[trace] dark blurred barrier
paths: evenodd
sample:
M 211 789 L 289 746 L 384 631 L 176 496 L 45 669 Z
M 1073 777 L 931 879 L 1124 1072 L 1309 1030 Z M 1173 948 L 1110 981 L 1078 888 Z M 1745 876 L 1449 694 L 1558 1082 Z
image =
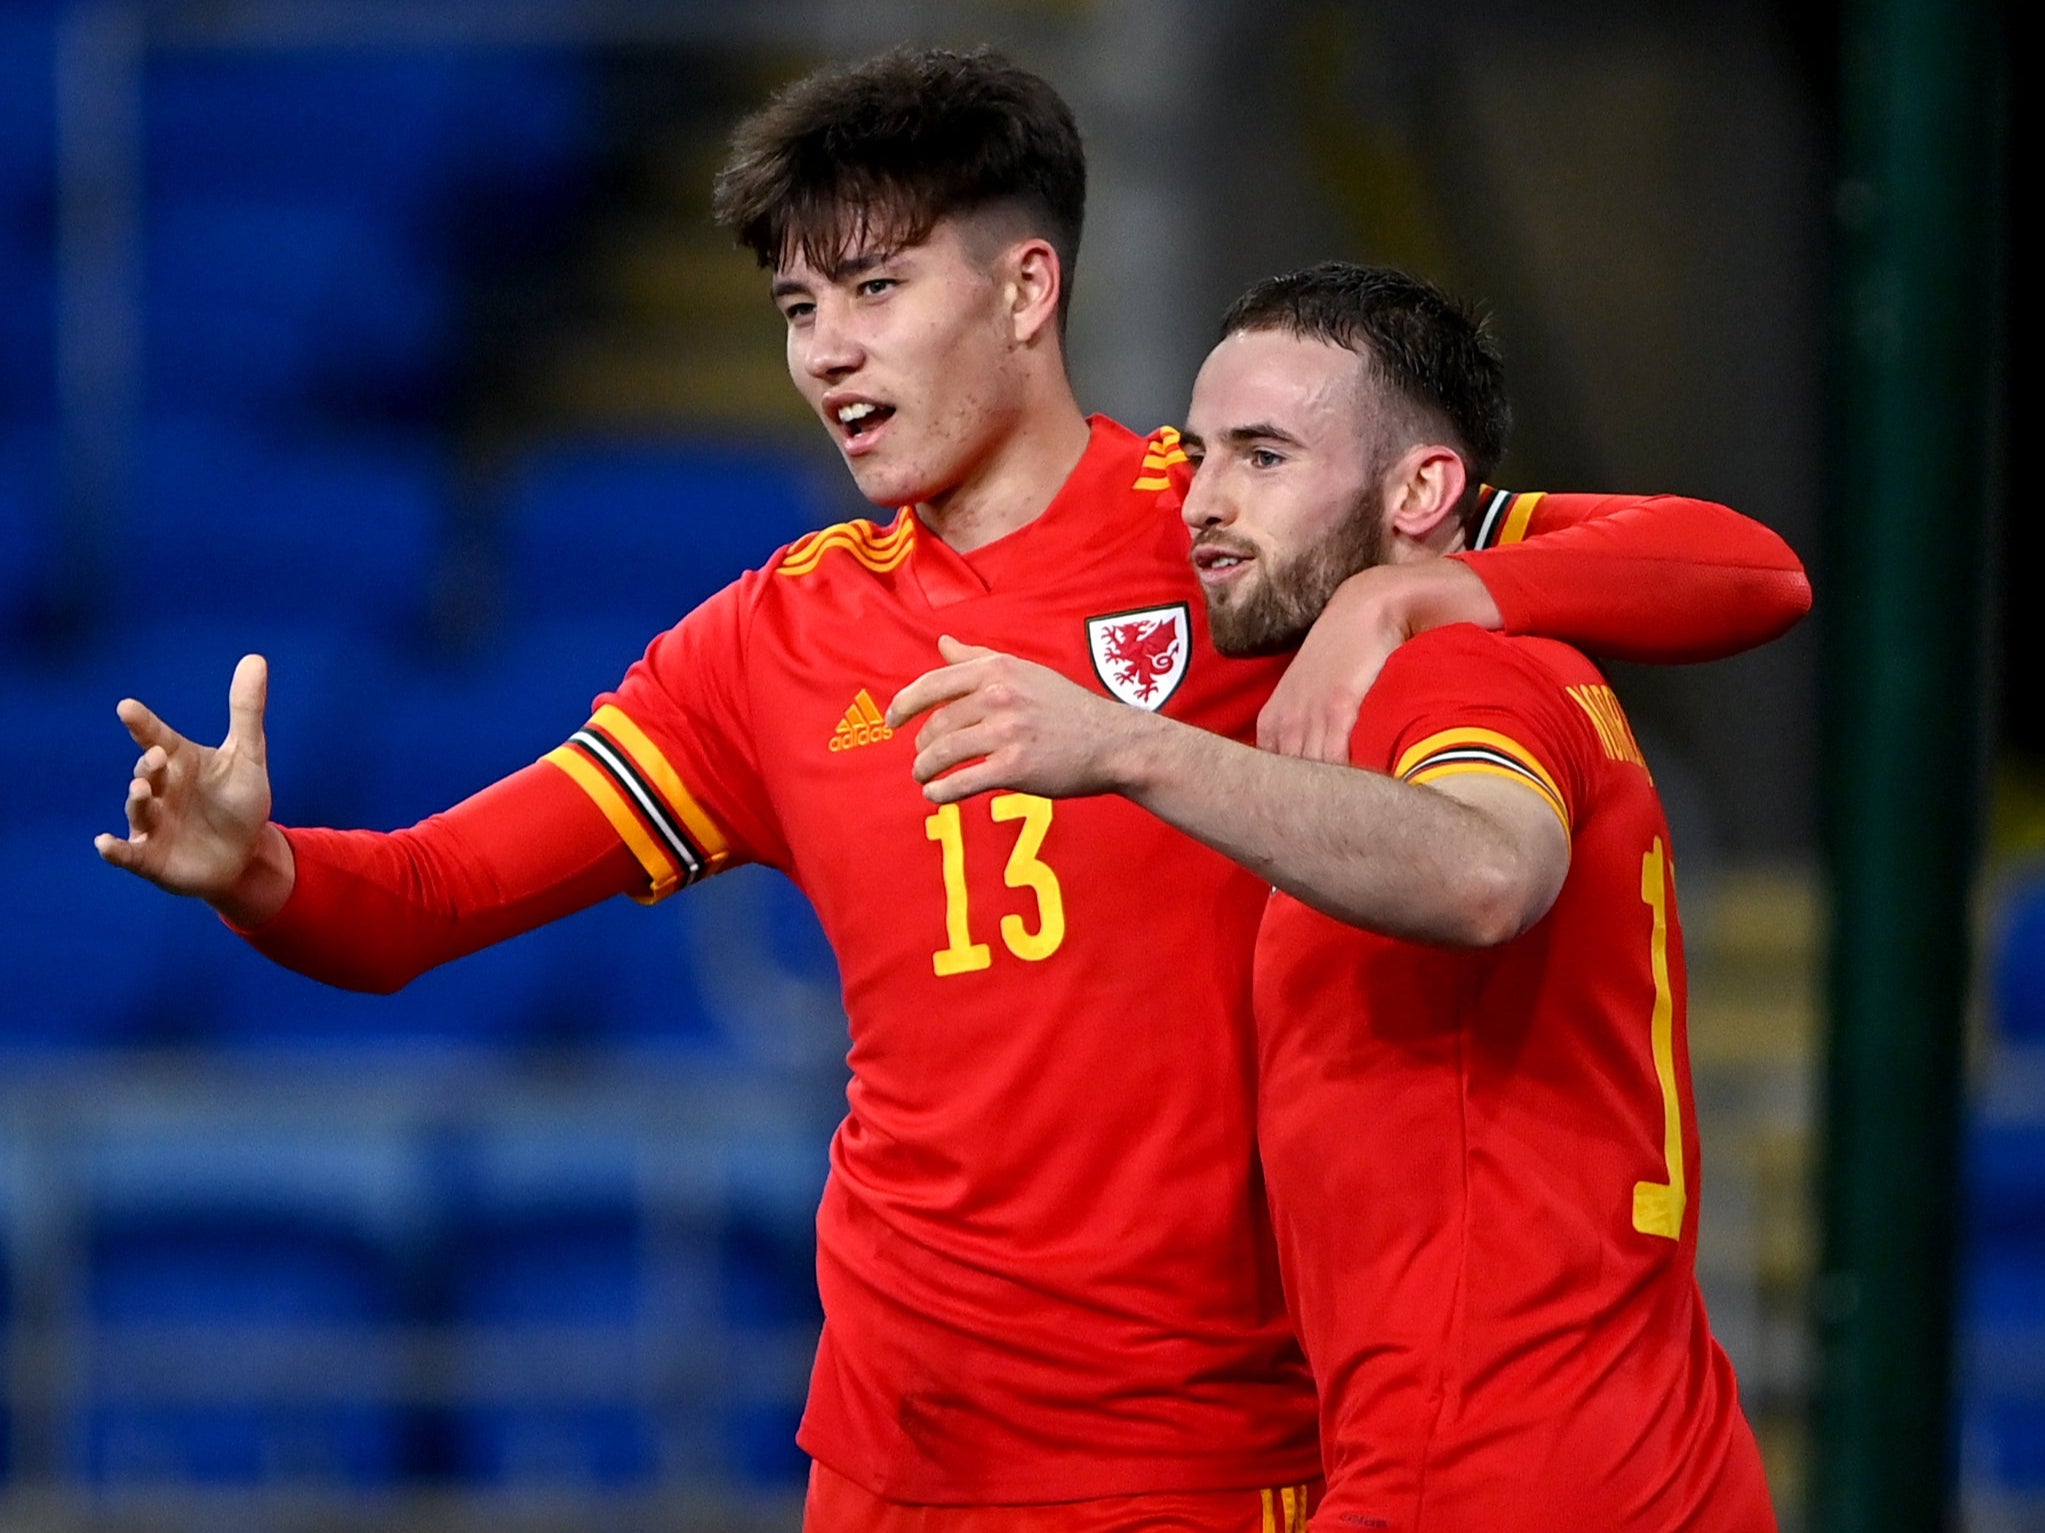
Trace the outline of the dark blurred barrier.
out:
M 1952 1340 L 1962 1043 L 1970 962 L 1969 905 L 1979 864 L 1978 792 L 1985 765 L 1981 713 L 1992 381 L 1997 8 L 1952 0 L 1862 0 L 1844 10 L 1837 290 L 1835 508 L 1828 595 L 1827 847 L 1833 896 L 1821 1266 L 1814 1291 L 1820 1362 L 1814 1412 L 1813 1528 L 1829 1533 L 1937 1528 L 1953 1505 Z

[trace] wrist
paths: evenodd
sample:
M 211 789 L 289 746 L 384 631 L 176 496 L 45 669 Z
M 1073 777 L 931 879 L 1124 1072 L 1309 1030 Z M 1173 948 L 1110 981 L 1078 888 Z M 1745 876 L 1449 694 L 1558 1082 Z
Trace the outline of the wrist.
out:
M 1148 711 L 1125 704 L 1115 704 L 1112 720 L 1104 715 L 1100 760 L 1104 791 L 1137 799 L 1151 785 L 1161 749 L 1167 742 L 1171 724 Z
M 1411 634 L 1464 621 L 1494 632 L 1504 629 L 1503 615 L 1472 559 L 1462 553 L 1430 561 L 1428 575 L 1417 596 L 1419 623 L 1408 630 Z
M 209 898 L 209 903 L 230 925 L 241 931 L 250 931 L 268 922 L 285 906 L 295 884 L 295 858 L 288 838 L 275 822 L 266 822 L 258 833 L 251 855 L 228 889 Z

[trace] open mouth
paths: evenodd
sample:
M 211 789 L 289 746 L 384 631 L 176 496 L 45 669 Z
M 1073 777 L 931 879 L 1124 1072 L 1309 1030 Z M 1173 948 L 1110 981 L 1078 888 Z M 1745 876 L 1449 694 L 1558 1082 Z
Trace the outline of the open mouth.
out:
M 836 421 L 846 434 L 848 442 L 856 443 L 866 438 L 894 415 L 894 407 L 867 401 L 860 401 L 840 406 L 834 413 Z
M 1194 546 L 1191 559 L 1199 577 L 1205 581 L 1220 581 L 1228 579 L 1235 572 L 1253 561 L 1254 555 L 1250 550 L 1227 547 L 1212 542 Z

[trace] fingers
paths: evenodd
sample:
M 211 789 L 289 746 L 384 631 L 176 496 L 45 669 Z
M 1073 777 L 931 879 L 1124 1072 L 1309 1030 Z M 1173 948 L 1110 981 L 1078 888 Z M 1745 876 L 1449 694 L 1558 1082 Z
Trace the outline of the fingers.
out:
M 181 736 L 167 725 L 146 706 L 134 698 L 124 698 L 117 704 L 116 713 L 136 743 L 144 748 L 159 747 L 168 753 L 174 751 L 184 742 Z
M 993 656 L 999 652 L 990 648 L 968 645 L 948 635 L 941 635 L 938 642 L 940 654 L 948 663 L 955 664 L 977 658 Z
M 983 678 L 983 668 L 964 669 L 974 662 L 1001 658 L 1000 652 L 986 647 L 967 645 L 949 635 L 940 635 L 938 642 L 939 651 L 946 664 L 923 674 L 898 692 L 888 706 L 885 716 L 890 727 L 897 728 L 932 706 L 965 695 Z
M 160 823 L 162 801 L 150 780 L 138 777 L 131 781 L 124 807 L 131 840 L 146 836 Z
M 101 833 L 94 838 L 95 849 L 102 859 L 110 865 L 134 872 L 138 865 L 138 851 L 128 841 L 108 833 Z
M 923 793 L 928 801 L 937 804 L 958 802 L 983 792 L 1008 786 L 1006 775 L 992 759 L 970 765 L 924 783 Z
M 990 729 L 981 724 L 929 734 L 918 739 L 918 753 L 912 764 L 912 774 L 916 781 L 927 784 L 945 772 L 962 763 L 986 756 L 1000 745 Z
M 890 727 L 899 729 L 911 719 L 937 705 L 955 700 L 970 693 L 978 683 L 980 673 L 969 665 L 948 665 L 925 673 L 900 690 L 889 704 L 885 716 Z
M 249 654 L 238 662 L 230 684 L 228 741 L 259 765 L 265 760 L 266 746 L 264 723 L 267 695 L 267 662 L 261 655 Z

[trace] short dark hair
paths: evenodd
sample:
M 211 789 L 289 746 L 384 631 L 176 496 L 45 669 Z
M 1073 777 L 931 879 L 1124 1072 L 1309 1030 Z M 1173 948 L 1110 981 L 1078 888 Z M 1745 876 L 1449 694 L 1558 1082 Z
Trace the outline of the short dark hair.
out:
M 1256 283 L 1232 305 L 1222 321 L 1222 338 L 1241 332 L 1276 330 L 1337 345 L 1359 354 L 1380 391 L 1404 407 L 1400 424 L 1411 434 L 1395 450 L 1440 431 L 1464 458 L 1469 481 L 1459 513 L 1471 532 L 1481 484 L 1496 468 L 1512 424 L 1501 353 L 1482 316 L 1430 283 L 1393 268 L 1326 262 Z
M 1020 211 L 1031 230 L 1055 248 L 1061 265 L 1060 324 L 1067 310 L 1084 215 L 1086 171 L 1083 144 L 1070 108 L 1049 84 L 994 52 L 896 49 L 867 59 L 820 69 L 788 85 L 737 126 L 713 195 L 715 214 L 764 267 L 776 267 L 797 253 L 824 269 L 870 239 L 901 246 L 923 239 L 940 219 L 1006 204 Z

